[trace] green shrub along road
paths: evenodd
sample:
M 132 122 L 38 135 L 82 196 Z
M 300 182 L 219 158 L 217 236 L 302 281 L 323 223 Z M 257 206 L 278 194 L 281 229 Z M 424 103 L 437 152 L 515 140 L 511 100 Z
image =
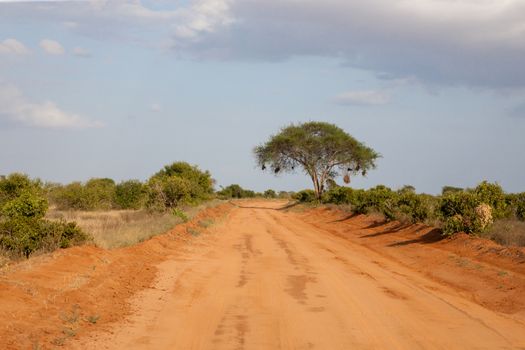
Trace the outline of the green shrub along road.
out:
M 353 212 L 360 214 L 377 213 L 383 214 L 386 220 L 399 220 L 403 222 L 416 223 L 438 222 L 443 229 L 443 233 L 449 235 L 459 232 L 476 234 L 487 230 L 495 220 L 514 218 L 525 221 L 525 193 L 515 194 L 506 194 L 499 184 L 484 181 L 472 189 L 463 189 L 444 187 L 441 196 L 434 196 L 426 194 L 417 194 L 412 186 L 406 186 L 398 191 L 394 191 L 386 186 L 380 185 L 368 190 L 357 189 L 336 186 L 325 193 L 320 202 L 326 203 L 350 205 Z M 303 202 L 316 202 L 315 193 L 311 190 L 304 190 L 294 194 L 294 199 Z

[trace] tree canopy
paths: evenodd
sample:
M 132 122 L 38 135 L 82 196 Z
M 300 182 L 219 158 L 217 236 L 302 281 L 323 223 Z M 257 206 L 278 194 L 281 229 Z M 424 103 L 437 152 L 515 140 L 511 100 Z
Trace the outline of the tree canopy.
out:
M 324 122 L 308 122 L 299 125 L 292 124 L 281 129 L 279 133 L 270 137 L 266 143 L 255 147 L 254 152 L 257 163 L 264 170 L 268 169 L 277 174 L 281 172 L 292 172 L 299 168 L 312 179 L 316 196 L 319 200 L 325 189 L 326 182 L 341 175 L 354 174 L 361 174 L 365 176 L 368 170 L 375 168 L 375 161 L 381 155 L 357 140 L 336 125 Z

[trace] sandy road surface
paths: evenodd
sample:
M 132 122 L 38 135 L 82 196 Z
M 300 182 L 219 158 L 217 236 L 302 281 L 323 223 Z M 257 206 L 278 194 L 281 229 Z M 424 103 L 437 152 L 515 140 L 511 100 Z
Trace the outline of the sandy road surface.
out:
M 275 210 L 279 203 L 253 202 L 247 207 L 233 209 L 226 220 L 212 228 L 210 233 L 200 237 L 200 244 L 160 264 L 156 286 L 139 294 L 133 301 L 135 313 L 127 322 L 115 325 L 113 333 L 95 334 L 70 344 L 72 348 L 93 349 L 446 349 L 525 349 L 525 325 L 520 319 L 488 310 L 468 300 L 456 292 L 358 244 L 341 238 L 305 222 L 295 213 Z

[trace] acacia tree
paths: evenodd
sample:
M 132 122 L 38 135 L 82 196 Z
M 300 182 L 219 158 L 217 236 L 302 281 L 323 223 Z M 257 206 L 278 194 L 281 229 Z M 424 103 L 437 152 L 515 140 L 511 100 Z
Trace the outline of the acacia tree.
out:
M 381 155 L 357 140 L 335 125 L 323 122 L 309 122 L 297 125 L 292 124 L 282 129 L 278 134 L 271 136 L 267 142 L 254 148 L 254 152 L 257 163 L 264 170 L 269 169 L 276 174 L 280 172 L 292 172 L 299 166 L 312 180 L 316 197 L 320 199 L 324 191 L 327 180 L 332 179 L 344 174 L 361 174 L 365 176 L 367 171 L 375 167 L 375 160 Z

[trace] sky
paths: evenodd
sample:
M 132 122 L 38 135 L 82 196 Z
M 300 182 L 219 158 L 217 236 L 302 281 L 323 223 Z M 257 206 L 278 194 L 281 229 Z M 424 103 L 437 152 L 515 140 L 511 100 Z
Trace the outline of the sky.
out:
M 365 189 L 381 183 L 396 189 L 410 183 L 420 192 L 439 193 L 443 186 L 473 187 L 481 181 L 499 182 L 507 192 L 525 192 L 525 2 L 518 0 L 191 0 L 96 0 L 92 1 L 0 1 L 0 174 L 23 172 L 43 180 L 64 183 L 98 177 L 145 180 L 171 161 L 186 161 L 212 173 L 218 188 L 234 183 L 255 190 L 298 190 L 312 186 L 304 173 L 273 175 L 256 168 L 252 150 L 288 124 L 322 120 L 336 124 L 383 156 L 367 177 L 353 177 L 351 186 Z

